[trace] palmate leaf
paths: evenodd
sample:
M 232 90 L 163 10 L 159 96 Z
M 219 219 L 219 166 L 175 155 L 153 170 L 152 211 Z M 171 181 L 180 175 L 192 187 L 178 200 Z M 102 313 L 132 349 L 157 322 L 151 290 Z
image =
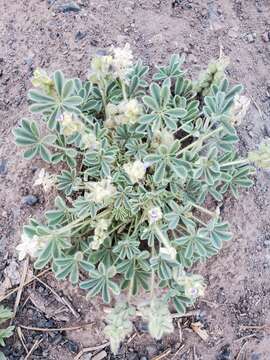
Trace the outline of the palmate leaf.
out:
M 153 79 L 157 81 L 173 78 L 177 78 L 183 75 L 183 71 L 181 67 L 184 61 L 184 57 L 183 56 L 181 57 L 177 54 L 173 54 L 171 57 L 170 61 L 168 66 L 158 67 L 158 72 L 154 74 Z
M 111 174 L 111 166 L 114 161 L 117 154 L 118 148 L 115 146 L 110 146 L 107 140 L 103 139 L 101 142 L 101 145 L 99 149 L 88 151 L 85 155 L 83 162 L 88 168 L 85 172 L 88 176 L 95 177 L 109 177 Z
M 74 113 L 79 115 L 80 113 L 79 106 L 82 102 L 83 99 L 79 96 L 75 94 L 76 92 L 76 88 L 73 79 L 66 80 L 62 72 L 57 70 L 53 75 L 54 89 L 55 90 L 50 96 L 45 94 L 42 90 L 37 90 L 33 89 L 28 92 L 28 97 L 31 102 L 30 109 L 33 113 L 41 113 L 45 115 L 48 120 L 48 124 L 49 128 L 54 129 L 56 128 L 58 122 L 57 118 L 63 111 Z
M 181 314 L 183 314 L 186 312 L 186 308 L 192 304 L 192 303 L 191 299 L 186 296 L 185 297 L 185 292 L 183 286 L 181 286 L 174 281 L 171 281 L 169 290 L 168 291 L 165 297 L 166 300 L 172 300 L 173 303 L 177 312 Z
M 167 177 L 173 175 L 184 180 L 186 179 L 188 172 L 191 168 L 190 164 L 186 161 L 177 157 L 177 153 L 180 148 L 180 144 L 177 140 L 169 147 L 162 145 L 160 145 L 158 149 L 158 154 L 151 154 L 145 157 L 144 161 L 155 165 L 155 172 L 153 177 L 154 183 L 161 183 Z M 168 168 L 170 171 L 170 173 L 167 172 Z
M 170 81 L 165 80 L 162 85 L 162 87 L 155 83 L 152 83 L 150 87 L 150 95 L 152 96 L 147 95 L 143 97 L 143 101 L 147 108 L 151 110 L 150 114 L 143 115 L 140 119 L 140 125 L 137 130 L 142 131 L 150 127 L 153 131 L 158 130 L 164 126 L 174 131 L 177 129 L 178 120 L 186 116 L 187 112 L 184 108 L 178 107 L 171 107 L 170 103 L 171 95 L 170 87 L 171 85 Z
M 31 159 L 36 156 L 40 156 L 43 160 L 47 162 L 51 162 L 52 155 L 48 147 L 54 143 L 56 139 L 56 135 L 48 135 L 41 137 L 39 130 L 36 124 L 26 119 L 22 119 L 20 126 L 14 129 L 13 132 L 15 136 L 16 145 L 29 148 L 24 152 L 24 158 Z
M 195 179 L 199 179 L 199 178 L 204 181 L 210 186 L 214 185 L 214 184 L 220 177 L 220 166 L 217 157 L 218 153 L 216 148 L 211 148 L 208 152 L 206 156 L 201 156 L 197 164 L 195 164 L 197 168 L 194 171 L 194 175 Z
M 220 220 L 214 219 L 209 222 L 209 223 L 206 228 L 202 228 L 201 230 L 201 234 L 210 239 L 212 245 L 218 249 L 222 248 L 222 244 L 224 241 L 228 241 L 232 239 L 232 235 L 229 231 L 229 228 L 228 223 L 219 221 Z
M 41 269 L 45 267 L 50 261 L 54 262 L 53 261 L 58 258 L 61 257 L 63 251 L 70 248 L 71 246 L 70 238 L 69 234 L 64 235 L 62 234 L 57 235 L 57 234 L 52 235 L 49 230 L 45 229 L 45 231 L 42 227 L 38 227 L 40 228 L 37 228 L 37 235 L 41 236 L 48 237 L 48 240 L 43 248 L 38 255 L 37 259 L 34 264 L 35 269 Z
M 57 188 L 61 191 L 63 191 L 66 195 L 70 195 L 74 190 L 76 187 L 76 179 L 77 179 L 76 175 L 76 171 L 77 170 L 73 169 L 69 171 L 67 170 L 63 170 L 60 175 L 57 176 Z
M 101 206 L 98 205 L 91 201 L 90 201 L 84 197 L 79 197 L 75 200 L 74 205 L 73 213 L 77 215 L 76 216 L 80 217 L 84 217 L 88 215 L 92 218 L 94 219 L 96 215 L 97 212 Z
M 106 267 L 107 268 L 113 265 L 116 260 L 117 257 L 112 248 L 110 239 L 106 239 L 103 243 L 101 247 L 97 250 L 91 252 L 89 257 L 89 261 L 94 264 L 98 264 L 98 263 L 102 262 Z M 89 239 L 92 240 L 92 238 Z
M 64 200 L 59 196 L 58 195 L 55 199 L 55 205 L 56 209 L 47 211 L 45 214 L 49 226 L 51 226 L 64 225 L 70 221 L 71 221 L 71 210 L 66 204 Z
M 206 257 L 207 255 L 207 246 L 209 242 L 209 240 L 206 235 L 199 230 L 198 231 L 194 231 L 193 233 L 183 236 L 180 237 L 174 240 L 176 245 L 184 247 L 184 257 L 191 259 L 192 258 L 197 254 L 201 257 Z
M 13 314 L 13 313 L 9 308 L 5 307 L 2 305 L 0 305 L 0 324 L 6 321 L 7 320 L 12 318 Z
M 113 251 L 122 260 L 126 258 L 131 259 L 140 254 L 140 252 L 139 247 L 140 243 L 137 239 L 137 237 L 127 236 L 125 236 L 123 240 L 119 241 L 117 245 L 114 246 Z
M 79 272 L 81 267 L 85 271 L 89 272 L 94 269 L 94 265 L 89 262 L 90 261 L 83 260 L 83 254 L 80 252 L 78 252 L 73 255 L 67 255 L 63 257 L 55 259 L 54 263 L 57 269 L 57 271 L 55 274 L 56 278 L 60 280 L 67 279 L 65 278 L 69 277 L 69 281 L 73 284 L 74 284 L 78 283 L 79 279 Z
M 4 329 L 0 329 L 0 346 L 5 346 L 5 339 L 6 339 L 13 335 L 13 332 L 15 328 L 15 326 L 10 326 Z
M 101 293 L 103 301 L 106 303 L 109 303 L 111 299 L 110 290 L 113 294 L 118 295 L 120 291 L 119 286 L 114 282 L 110 279 L 116 275 L 116 270 L 114 267 L 110 267 L 106 268 L 106 266 L 101 262 L 98 266 L 97 270 L 94 269 L 89 271 L 90 279 L 80 283 L 80 287 L 83 289 L 88 290 L 87 296 L 92 297 L 100 293 Z
M 171 257 L 165 254 L 159 254 L 159 256 L 153 257 L 150 260 L 151 267 L 156 271 L 160 280 L 168 280 L 172 278 L 172 269 L 175 267 L 179 266 L 179 263 L 176 261 L 171 259 Z

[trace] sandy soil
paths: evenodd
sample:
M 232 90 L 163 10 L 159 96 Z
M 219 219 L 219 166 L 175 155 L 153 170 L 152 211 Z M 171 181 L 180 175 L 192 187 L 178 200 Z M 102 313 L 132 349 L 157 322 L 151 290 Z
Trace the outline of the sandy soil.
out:
M 246 93 L 252 100 L 252 105 L 245 121 L 239 128 L 240 143 L 239 150 L 244 154 L 270 135 L 270 0 L 175 0 L 77 0 L 80 11 L 59 12 L 59 5 L 69 3 L 55 0 L 0 0 L 1 9 L 0 30 L 0 185 L 0 279 L 2 285 L 7 276 L 15 287 L 23 265 L 17 263 L 14 248 L 18 242 L 22 226 L 30 216 L 40 217 L 43 211 L 51 205 L 53 196 L 46 196 L 33 186 L 33 178 L 35 171 L 43 166 L 41 161 L 26 162 L 14 145 L 11 131 L 21 118 L 28 116 L 26 95 L 33 69 L 40 66 L 50 71 L 60 68 L 70 76 L 86 77 L 90 58 L 98 48 L 118 44 L 130 43 L 136 55 L 150 65 L 165 62 L 173 52 L 186 54 L 188 71 L 194 75 L 214 57 L 218 57 L 221 48 L 232 59 L 228 72 L 232 82 L 242 82 L 246 89 Z M 185 359 L 222 360 L 231 359 L 270 360 L 270 338 L 269 333 L 270 315 L 270 191 L 270 172 L 259 170 L 253 189 L 241 193 L 239 200 L 233 200 L 229 194 L 224 204 L 224 216 L 231 224 L 235 235 L 233 240 L 219 255 L 197 269 L 207 278 L 208 286 L 205 298 L 195 306 L 200 315 L 181 319 L 174 334 L 157 343 L 145 333 L 144 324 L 137 323 L 137 335 L 122 347 L 118 359 L 151 359 L 169 349 L 168 359 Z M 98 299 L 87 303 L 82 293 L 65 283 L 57 284 L 50 274 L 41 278 L 61 296 L 70 301 L 75 312 L 64 306 L 64 311 L 58 311 L 63 306 L 57 297 L 39 282 L 25 288 L 16 319 L 17 324 L 52 327 L 68 326 L 85 323 L 92 323 L 88 328 L 65 332 L 53 332 L 46 334 L 22 329 L 29 350 L 38 338 L 43 340 L 31 359 L 74 359 L 80 348 L 102 344 L 104 340 L 102 333 L 103 323 L 101 317 L 104 310 Z M 25 359 L 25 352 L 16 334 L 9 340 L 5 349 L 8 359 Z M 197 320 L 202 322 L 209 336 L 208 340 L 204 341 L 190 329 L 190 323 Z M 40 201 L 34 206 L 23 205 L 22 197 L 29 194 L 36 195 Z M 8 304 L 13 307 L 15 296 L 8 298 Z M 114 358 L 106 347 L 107 359 Z M 242 328 L 245 326 L 258 326 L 259 328 Z M 90 359 L 89 355 L 84 355 L 83 359 Z M 269 328 L 261 328 L 265 323 Z

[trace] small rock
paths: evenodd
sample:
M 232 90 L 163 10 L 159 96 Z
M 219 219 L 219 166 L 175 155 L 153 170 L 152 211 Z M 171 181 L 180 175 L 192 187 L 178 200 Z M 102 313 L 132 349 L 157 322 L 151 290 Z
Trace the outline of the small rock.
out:
M 252 352 L 250 360 L 260 360 L 261 358 L 261 354 L 256 352 Z
M 25 205 L 33 206 L 39 202 L 39 200 L 37 196 L 33 195 L 26 195 L 28 196 L 24 196 L 22 200 L 22 203 Z
M 80 11 L 80 7 L 74 2 L 69 2 L 71 3 L 61 4 L 63 5 L 58 5 L 57 9 L 59 9 L 57 10 L 64 13 L 67 12 L 78 12 Z
M 266 32 L 262 34 L 262 40 L 265 42 L 269 42 L 270 40 L 270 32 Z
M 247 34 L 246 39 L 248 43 L 254 43 L 255 42 L 256 34 L 252 33 L 248 33 L 250 34 Z
M 57 334 L 54 338 L 52 342 L 53 345 L 59 345 L 62 341 L 63 340 L 63 336 L 61 334 Z
M 65 342 L 65 344 L 69 351 L 73 353 L 77 353 L 79 349 L 79 347 L 77 343 L 71 340 L 68 340 L 66 344 Z
M 2 175 L 6 175 L 7 173 L 7 161 L 3 159 L 1 159 L 0 162 L 0 174 Z
M 132 353 L 128 353 L 127 356 L 127 360 L 139 360 L 138 354 L 134 352 L 130 352 Z
M 147 347 L 146 345 L 146 349 L 148 354 L 150 358 L 153 358 L 157 353 L 157 349 L 156 347 L 152 345 L 148 345 Z
M 145 356 L 142 356 L 141 355 L 140 360 L 147 360 L 149 359 Z
M 79 41 L 80 40 L 81 40 L 86 37 L 87 33 L 86 32 L 78 31 L 75 36 L 75 40 Z
M 230 360 L 231 358 L 231 352 L 229 347 L 231 346 L 229 344 L 225 344 L 227 345 L 224 345 L 221 349 L 219 354 L 217 355 L 216 360 Z

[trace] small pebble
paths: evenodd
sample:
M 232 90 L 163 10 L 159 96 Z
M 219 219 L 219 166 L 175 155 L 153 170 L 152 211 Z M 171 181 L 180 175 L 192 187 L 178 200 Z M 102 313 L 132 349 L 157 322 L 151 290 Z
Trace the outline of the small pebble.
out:
M 61 12 L 65 13 L 66 12 L 78 12 L 80 11 L 80 7 L 74 2 L 71 2 L 69 3 L 58 5 L 57 9 Z
M 270 32 L 266 32 L 262 34 L 262 40 L 265 42 L 269 42 L 270 40 Z
M 1 159 L 0 162 L 0 174 L 2 175 L 6 175 L 7 173 L 7 161 L 3 159 Z
M 252 43 L 255 42 L 255 38 L 254 34 L 251 33 L 247 35 L 246 38 L 246 39 L 248 43 Z
M 39 200 L 37 196 L 33 195 L 26 195 L 28 196 L 24 196 L 22 200 L 22 203 L 25 205 L 33 206 L 39 202 Z
M 87 33 L 86 32 L 78 31 L 75 36 L 75 40 L 80 41 L 78 40 L 82 40 L 85 36 L 86 38 Z
M 221 349 L 219 354 L 217 355 L 216 360 L 230 360 L 231 358 L 231 352 L 229 346 L 231 345 L 227 344 L 225 345 L 221 348 Z
M 79 347 L 77 343 L 71 340 L 68 340 L 66 344 L 65 342 L 65 346 L 69 349 L 68 350 L 73 353 L 77 353 L 79 351 Z

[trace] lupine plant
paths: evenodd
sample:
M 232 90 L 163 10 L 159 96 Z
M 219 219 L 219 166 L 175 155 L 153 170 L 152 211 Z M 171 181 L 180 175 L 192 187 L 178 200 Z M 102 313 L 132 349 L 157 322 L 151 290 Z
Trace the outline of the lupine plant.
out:
M 5 340 L 11 336 L 12 336 L 14 328 L 14 326 L 9 326 L 0 329 L 0 347 L 6 346 L 5 345 Z M 4 323 L 8 320 L 12 318 L 13 313 L 7 308 L 1 305 L 0 306 L 0 324 Z M 0 360 L 2 360 L 6 359 L 6 358 L 2 352 L 0 350 Z
M 269 166 L 269 148 L 267 144 L 244 159 L 239 158 L 235 149 L 238 139 L 235 127 L 246 113 L 249 99 L 241 95 L 242 85 L 231 86 L 224 73 L 228 61 L 223 58 L 212 62 L 198 81 L 190 81 L 183 69 L 184 59 L 176 54 L 172 56 L 167 66 L 158 67 L 151 80 L 146 66 L 140 61 L 134 63 L 131 48 L 127 45 L 123 48 L 113 48 L 108 51 L 100 51 L 92 61 L 90 71 L 86 80 L 66 78 L 60 70 L 50 76 L 43 70 L 37 69 L 32 80 L 33 87 L 28 94 L 30 110 L 47 125 L 48 132 L 40 131 L 36 121 L 24 119 L 14 131 L 17 145 L 25 148 L 24 156 L 28 159 L 39 157 L 53 165 L 61 164 L 59 175 L 51 174 L 42 169 L 34 185 L 43 185 L 45 192 L 56 186 L 59 190 L 54 209 L 47 211 L 43 223 L 33 219 L 23 229 L 21 244 L 17 247 L 20 259 L 29 255 L 35 259 L 34 267 L 39 270 L 50 264 L 57 279 L 65 279 L 85 290 L 88 297 L 101 296 L 105 304 L 118 303 L 107 316 L 105 332 L 111 342 L 112 350 L 116 353 L 120 343 L 132 330 L 134 316 L 141 316 L 148 322 L 150 334 L 157 339 L 173 331 L 172 312 L 184 313 L 204 292 L 206 285 L 202 276 L 191 272 L 192 265 L 217 254 L 224 243 L 232 238 L 228 224 L 220 217 L 218 206 L 229 191 L 236 197 L 240 188 L 249 188 L 252 184 L 253 168 L 250 161 Z M 148 299 L 140 307 L 134 299 L 139 298 L 143 292 L 149 293 Z

